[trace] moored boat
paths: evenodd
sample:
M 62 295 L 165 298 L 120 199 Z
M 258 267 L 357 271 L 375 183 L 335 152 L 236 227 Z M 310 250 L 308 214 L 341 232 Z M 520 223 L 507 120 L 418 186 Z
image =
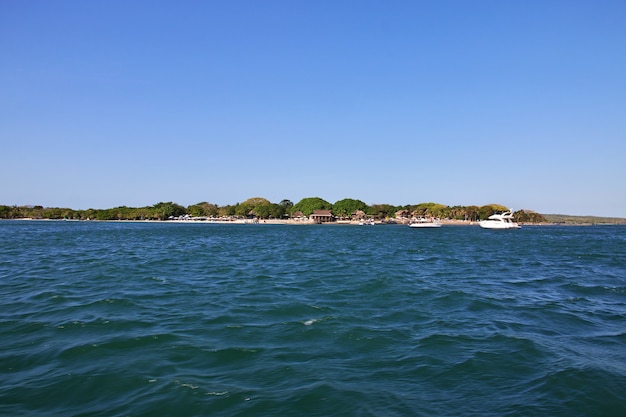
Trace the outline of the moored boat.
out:
M 481 228 L 490 229 L 517 229 L 522 227 L 519 224 L 515 222 L 513 216 L 510 211 L 498 214 L 494 214 L 488 217 L 488 219 L 477 222 Z
M 442 226 L 442 223 L 436 220 L 428 220 L 424 218 L 420 218 L 415 221 L 410 223 L 408 227 L 415 228 L 438 228 Z

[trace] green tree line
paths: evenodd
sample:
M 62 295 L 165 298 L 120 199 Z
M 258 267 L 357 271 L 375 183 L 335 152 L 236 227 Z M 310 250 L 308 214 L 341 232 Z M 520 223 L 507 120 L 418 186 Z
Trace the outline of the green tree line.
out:
M 187 216 L 191 218 L 239 218 L 288 219 L 295 213 L 301 213 L 305 216 L 309 216 L 316 210 L 329 210 L 338 218 L 350 218 L 356 211 L 363 212 L 367 217 L 381 220 L 396 218 L 397 212 L 407 217 L 428 217 L 457 220 L 476 221 L 484 219 L 497 212 L 508 211 L 507 207 L 497 204 L 478 206 L 451 206 L 430 202 L 399 206 L 384 204 L 369 205 L 358 199 L 347 198 L 331 203 L 319 197 L 304 198 L 295 204 L 286 199 L 274 204 L 265 198 L 255 197 L 240 203 L 223 206 L 206 202 L 202 202 L 185 207 L 172 202 L 160 202 L 151 206 L 141 207 L 131 207 L 123 206 L 105 209 L 76 210 L 68 208 L 48 208 L 41 206 L 16 206 L 0 205 L 0 219 L 32 218 L 37 219 L 111 220 L 165 220 Z M 541 214 L 527 210 L 520 210 L 513 213 L 517 222 L 544 222 L 545 218 Z

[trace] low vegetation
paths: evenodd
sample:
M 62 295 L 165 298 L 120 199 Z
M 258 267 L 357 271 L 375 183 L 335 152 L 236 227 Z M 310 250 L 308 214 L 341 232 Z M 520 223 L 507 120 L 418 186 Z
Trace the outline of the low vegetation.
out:
M 586 216 L 577 216 L 557 214 L 544 214 L 545 220 L 551 223 L 562 224 L 626 224 L 626 219 L 622 218 L 608 217 Z

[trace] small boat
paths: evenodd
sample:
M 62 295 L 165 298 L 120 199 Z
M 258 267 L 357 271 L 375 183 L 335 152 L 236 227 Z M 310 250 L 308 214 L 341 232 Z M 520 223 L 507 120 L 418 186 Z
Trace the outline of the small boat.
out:
M 477 222 L 481 228 L 490 229 L 517 229 L 522 227 L 516 223 L 511 212 L 508 211 L 500 214 L 494 214 L 488 217 L 488 219 Z
M 438 228 L 442 226 L 442 225 L 443 224 L 436 220 L 428 220 L 424 218 L 420 218 L 415 221 L 410 223 L 408 227 L 415 228 Z

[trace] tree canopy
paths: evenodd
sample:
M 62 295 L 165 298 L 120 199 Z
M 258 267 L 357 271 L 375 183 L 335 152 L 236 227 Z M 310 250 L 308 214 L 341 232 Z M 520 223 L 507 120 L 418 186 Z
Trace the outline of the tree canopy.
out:
M 352 213 L 358 210 L 365 211 L 367 208 L 367 204 L 360 200 L 348 198 L 337 201 L 333 204 L 332 209 L 335 216 L 344 217 L 350 217 Z
M 369 216 L 380 219 L 394 218 L 397 211 L 405 210 L 413 216 L 435 217 L 447 219 L 472 221 L 484 219 L 497 212 L 509 211 L 507 207 L 497 204 L 491 204 L 480 206 L 448 206 L 432 202 L 421 203 L 414 205 L 396 206 L 385 204 L 368 205 L 361 200 L 350 198 L 341 199 L 333 204 L 319 197 L 304 198 L 295 204 L 286 199 L 274 204 L 263 197 L 254 197 L 234 205 L 220 206 L 205 201 L 185 207 L 172 202 L 160 202 L 151 206 L 141 207 L 129 207 L 123 206 L 105 209 L 74 210 L 67 208 L 46 208 L 40 205 L 30 206 L 14 206 L 0 205 L 0 218 L 7 219 L 25 218 L 46 219 L 86 219 L 109 220 L 165 220 L 187 216 L 199 218 L 217 217 L 240 218 L 256 217 L 263 219 L 280 219 L 299 211 L 308 217 L 316 210 L 331 210 L 338 218 L 346 218 L 359 209 Z M 542 222 L 546 219 L 541 214 L 528 210 L 519 210 L 514 213 L 515 219 L 520 222 Z
M 318 197 L 310 197 L 303 199 L 297 203 L 292 207 L 291 212 L 301 211 L 304 215 L 308 216 L 312 214 L 316 210 L 332 210 L 332 204 L 327 201 L 322 199 Z

